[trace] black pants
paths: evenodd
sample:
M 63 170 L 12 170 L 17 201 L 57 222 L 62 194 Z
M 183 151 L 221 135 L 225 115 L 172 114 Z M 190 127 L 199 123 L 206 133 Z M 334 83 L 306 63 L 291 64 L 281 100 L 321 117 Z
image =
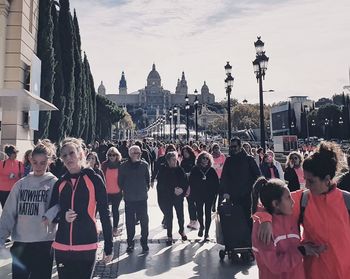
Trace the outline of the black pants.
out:
M 197 212 L 198 220 L 200 225 L 200 229 L 203 230 L 205 229 L 205 235 L 209 235 L 208 234 L 211 223 L 211 211 L 214 199 L 208 199 L 210 200 L 202 201 L 196 201 L 195 203 Z M 204 226 L 203 217 L 203 209 L 204 207 L 205 217 L 205 224 Z
M 190 197 L 187 197 L 188 209 L 189 214 L 191 222 L 192 221 L 197 221 L 197 213 L 195 204 L 194 200 Z
M 26 243 L 20 242 L 14 242 L 14 243 L 10 250 L 12 255 L 12 279 L 50 279 L 52 274 L 53 254 L 51 250 L 52 241 L 45 241 L 43 242 Z
M 148 240 L 149 228 L 149 221 L 147 209 L 147 200 L 143 200 L 145 201 L 125 201 L 125 215 L 126 219 L 127 239 L 128 246 L 133 245 L 134 241 L 135 231 L 135 215 L 138 220 L 140 220 L 141 230 L 141 245 L 146 245 Z
M 112 206 L 113 226 L 113 228 L 118 228 L 119 220 L 119 208 L 122 198 L 122 192 L 115 194 L 108 194 L 108 201 Z
M 0 203 L 2 207 L 3 210 L 6 201 L 10 193 L 10 191 L 0 191 Z
M 242 197 L 236 200 L 234 198 L 233 201 L 235 203 L 241 205 L 242 209 L 243 209 L 246 220 L 250 229 L 250 231 L 252 231 L 253 221 L 251 217 L 251 197 L 247 195 L 248 196 Z
M 96 250 L 74 252 L 72 251 L 61 251 L 55 250 L 55 259 L 57 266 L 58 275 L 59 279 L 90 279 L 94 270 L 96 254 Z
M 180 234 L 184 232 L 184 218 L 183 201 L 183 197 L 174 197 L 176 198 L 168 199 L 161 198 L 162 207 L 164 208 L 165 220 L 165 221 L 167 228 L 167 235 L 168 237 L 172 237 L 173 217 L 173 207 L 175 208 L 177 219 L 178 220 L 179 232 Z

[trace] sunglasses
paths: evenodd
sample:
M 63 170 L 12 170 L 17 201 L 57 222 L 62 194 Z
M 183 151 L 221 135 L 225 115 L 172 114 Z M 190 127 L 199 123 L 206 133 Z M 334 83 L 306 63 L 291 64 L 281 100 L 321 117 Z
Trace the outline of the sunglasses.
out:
M 296 157 L 291 157 L 292 160 L 298 160 L 300 158 Z

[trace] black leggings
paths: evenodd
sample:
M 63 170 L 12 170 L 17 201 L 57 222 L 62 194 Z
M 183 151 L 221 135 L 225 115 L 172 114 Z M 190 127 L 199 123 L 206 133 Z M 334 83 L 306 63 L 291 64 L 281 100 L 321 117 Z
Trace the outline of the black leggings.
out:
M 203 230 L 205 229 L 205 235 L 208 235 L 209 230 L 211 223 L 211 211 L 213 203 L 213 200 L 209 200 L 207 201 L 197 201 L 195 202 L 198 219 L 200 225 L 200 229 Z M 203 206 L 205 210 L 205 224 L 204 226 L 203 217 Z
M 114 228 L 118 228 L 119 220 L 119 208 L 122 198 L 122 192 L 115 194 L 108 194 L 108 203 L 112 205 L 113 227 Z
M 189 214 L 191 222 L 192 221 L 197 221 L 197 215 L 196 208 L 194 200 L 190 197 L 187 197 L 188 209 Z
M 57 266 L 58 275 L 59 279 L 91 279 L 92 275 L 94 269 L 96 256 L 96 250 L 77 252 L 70 251 L 64 252 L 55 250 L 55 258 Z
M 173 207 L 175 208 L 177 219 L 178 220 L 179 232 L 181 235 L 184 231 L 184 218 L 183 201 L 183 197 L 176 197 L 171 200 L 167 199 L 162 200 L 164 211 L 165 217 L 165 221 L 167 228 L 167 236 L 172 238 L 173 218 Z
M 10 191 L 0 191 L 0 203 L 2 207 L 3 210 L 6 201 L 10 193 Z
M 27 279 L 31 278 L 40 279 L 50 279 L 52 274 L 53 254 L 51 250 L 52 241 L 45 241 L 43 242 L 35 242 L 31 243 L 15 242 L 14 243 L 10 250 L 12 255 L 12 279 Z

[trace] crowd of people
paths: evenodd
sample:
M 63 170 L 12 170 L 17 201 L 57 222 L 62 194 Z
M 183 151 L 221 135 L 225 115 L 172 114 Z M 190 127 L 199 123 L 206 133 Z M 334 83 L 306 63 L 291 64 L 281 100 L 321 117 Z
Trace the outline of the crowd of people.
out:
M 252 234 L 253 248 L 259 269 L 260 278 L 327 278 L 344 279 L 350 277 L 350 263 L 346 260 L 350 252 L 350 226 L 349 219 L 350 205 L 346 191 L 350 190 L 350 174 L 346 165 L 350 163 L 350 154 L 342 154 L 335 143 L 323 142 L 306 157 L 299 152 L 290 152 L 284 165 L 277 161 L 273 150 L 263 150 L 235 137 L 231 139 L 228 154 L 223 154 L 218 143 L 208 144 L 192 142 L 188 144 L 139 141 L 97 142 L 93 145 L 86 145 L 81 139 L 65 138 L 57 147 L 47 139 L 39 141 L 32 150 L 26 151 L 23 161 L 17 159 L 18 150 L 13 144 L 5 147 L 6 158 L 0 162 L 0 200 L 2 211 L 0 222 L 0 251 L 11 238 L 12 272 L 13 278 L 51 278 L 53 259 L 55 259 L 59 278 L 90 278 L 94 269 L 98 239 L 95 214 L 99 213 L 104 241 L 104 260 L 107 264 L 113 258 L 113 238 L 122 234 L 119 227 L 120 205 L 124 199 L 127 242 L 127 253 L 132 253 L 134 249 L 135 226 L 140 223 L 141 231 L 140 243 L 144 253 L 148 252 L 149 219 L 147 202 L 149 189 L 156 187 L 158 205 L 163 215 L 162 227 L 167 231 L 167 245 L 173 245 L 173 212 L 175 208 L 179 236 L 183 242 L 187 240 L 184 210 L 186 203 L 189 217 L 187 229 L 198 230 L 198 237 L 208 240 L 212 217 L 220 202 L 225 199 L 241 207 Z

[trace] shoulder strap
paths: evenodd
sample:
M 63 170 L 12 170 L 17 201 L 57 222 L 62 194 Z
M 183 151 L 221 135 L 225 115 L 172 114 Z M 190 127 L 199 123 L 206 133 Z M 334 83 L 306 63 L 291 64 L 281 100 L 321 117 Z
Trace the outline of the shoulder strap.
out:
M 350 193 L 346 191 L 342 190 L 341 190 L 343 194 L 344 201 L 348 211 L 349 211 L 349 216 L 350 214 Z
M 306 207 L 308 202 L 308 198 L 310 191 L 308 190 L 303 191 L 303 192 L 301 196 L 300 203 L 300 212 L 299 219 L 298 221 L 299 225 L 303 223 L 305 210 Z
M 7 160 L 4 160 L 3 163 L 3 168 L 4 168 Z

